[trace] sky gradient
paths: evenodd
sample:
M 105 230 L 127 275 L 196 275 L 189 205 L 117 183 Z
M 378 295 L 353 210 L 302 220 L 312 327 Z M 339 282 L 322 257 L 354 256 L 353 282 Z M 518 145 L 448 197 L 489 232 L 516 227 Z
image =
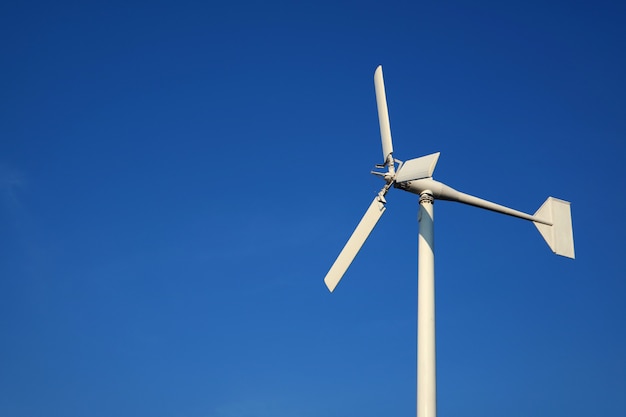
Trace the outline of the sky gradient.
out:
M 549 195 L 572 202 L 576 260 L 553 256 L 532 223 L 445 201 L 435 203 L 438 412 L 440 416 L 626 416 L 626 194 L 626 7 L 620 2 L 585 1 L 463 2 L 28 2 L 0 5 L 0 322 L 0 415 L 13 417 L 160 416 L 218 417 L 409 416 L 415 414 L 417 223 L 418 196 L 394 190 L 389 193 L 387 211 L 333 295 L 323 285 L 323 278 L 382 183 L 368 172 L 382 160 L 373 81 L 375 66 L 383 64 L 396 159 L 405 160 L 441 151 L 434 178 L 462 191 L 532 214 Z

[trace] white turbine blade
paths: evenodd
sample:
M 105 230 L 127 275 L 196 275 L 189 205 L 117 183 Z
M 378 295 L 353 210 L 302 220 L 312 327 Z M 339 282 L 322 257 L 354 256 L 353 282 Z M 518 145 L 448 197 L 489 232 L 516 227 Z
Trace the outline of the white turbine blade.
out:
M 374 78 L 377 106 L 383 153 L 384 163 L 388 162 L 389 155 L 393 153 L 393 149 L 388 111 L 385 89 L 383 77 L 382 66 L 378 66 L 375 72 Z
M 376 196 L 339 255 L 332 266 L 324 279 L 325 284 L 331 292 L 333 291 L 354 259 L 366 240 L 386 209 L 384 204 L 379 196 Z

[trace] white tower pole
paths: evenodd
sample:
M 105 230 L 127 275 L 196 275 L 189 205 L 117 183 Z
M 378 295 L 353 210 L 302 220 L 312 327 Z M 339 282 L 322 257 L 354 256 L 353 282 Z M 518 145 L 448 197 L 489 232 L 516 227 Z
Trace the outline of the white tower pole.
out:
M 425 190 L 420 194 L 418 219 L 419 225 L 418 250 L 418 304 L 417 327 L 417 417 L 436 417 L 436 363 L 435 340 L 435 301 L 434 268 L 434 226 L 433 209 L 434 199 L 430 190 Z

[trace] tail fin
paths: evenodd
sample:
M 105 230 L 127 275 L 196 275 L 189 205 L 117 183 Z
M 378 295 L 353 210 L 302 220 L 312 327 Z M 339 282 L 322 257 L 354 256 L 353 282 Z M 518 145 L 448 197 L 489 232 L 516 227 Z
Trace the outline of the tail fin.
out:
M 552 223 L 551 226 L 537 222 L 533 222 L 553 252 L 559 255 L 574 259 L 575 257 L 572 225 L 570 203 L 553 197 L 549 197 L 533 216 Z

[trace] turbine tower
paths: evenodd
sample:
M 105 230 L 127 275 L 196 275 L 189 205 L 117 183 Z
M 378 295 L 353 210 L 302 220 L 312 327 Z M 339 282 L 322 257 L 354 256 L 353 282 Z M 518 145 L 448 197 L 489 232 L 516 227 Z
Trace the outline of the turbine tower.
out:
M 374 80 L 384 162 L 376 167 L 385 170 L 371 172 L 385 179 L 385 184 L 374 199 L 324 279 L 325 284 L 332 293 L 386 209 L 385 195 L 393 187 L 419 195 L 418 274 L 417 351 L 417 417 L 436 417 L 435 316 L 434 271 L 434 228 L 433 205 L 435 199 L 453 201 L 532 221 L 554 253 L 571 259 L 575 258 L 570 206 L 569 202 L 549 197 L 533 215 L 527 214 L 456 190 L 432 178 L 435 167 L 439 157 L 439 152 L 403 162 L 394 158 L 391 134 L 383 76 L 382 66 L 378 66 L 374 75 Z

